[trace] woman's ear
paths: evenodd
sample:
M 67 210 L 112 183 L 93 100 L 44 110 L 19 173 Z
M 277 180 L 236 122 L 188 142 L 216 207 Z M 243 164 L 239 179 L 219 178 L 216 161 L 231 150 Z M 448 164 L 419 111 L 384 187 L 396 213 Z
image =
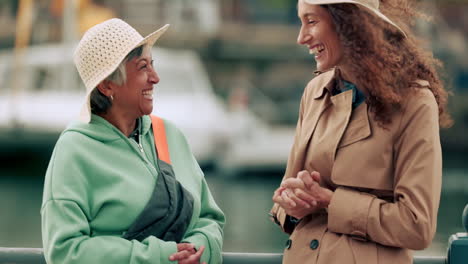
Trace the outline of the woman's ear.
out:
M 98 84 L 97 88 L 101 93 L 107 97 L 109 97 L 114 94 L 114 87 L 113 83 L 107 80 L 103 80 Z

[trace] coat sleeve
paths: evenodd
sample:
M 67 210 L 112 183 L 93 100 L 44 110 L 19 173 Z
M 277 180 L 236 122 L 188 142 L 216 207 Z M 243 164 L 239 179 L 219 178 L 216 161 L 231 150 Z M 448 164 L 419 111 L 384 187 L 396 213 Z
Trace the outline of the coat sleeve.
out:
M 294 166 L 296 151 L 300 137 L 301 132 L 302 128 L 303 112 L 305 107 L 305 105 L 307 98 L 307 93 L 308 89 L 306 89 L 301 99 L 299 114 L 298 120 L 295 132 L 294 142 L 289 154 L 286 171 L 283 180 L 284 180 L 292 175 L 292 171 Z M 273 222 L 280 226 L 283 231 L 289 234 L 291 234 L 295 228 L 295 224 L 288 220 L 290 219 L 286 213 L 283 208 L 282 208 L 275 202 L 269 214 L 271 217 Z
M 419 89 L 409 102 L 401 118 L 399 133 L 394 141 L 394 196 L 392 202 L 385 201 L 367 193 L 347 188 L 340 187 L 335 191 L 328 209 L 328 228 L 332 232 L 347 234 L 359 240 L 371 240 L 384 245 L 419 250 L 429 246 L 433 238 L 436 228 L 436 224 L 441 188 L 442 164 L 441 150 L 439 134 L 438 107 L 433 95 L 428 89 Z M 354 206 L 349 206 L 351 202 Z
M 88 191 L 89 184 L 83 171 L 78 164 L 81 157 L 75 152 L 80 146 L 80 142 L 69 137 L 62 137 L 57 144 L 47 171 L 45 180 L 43 204 L 41 210 L 41 223 L 44 252 L 47 263 L 80 263 L 151 264 L 175 263 L 168 260 L 171 254 L 177 252 L 176 243 L 163 241 L 153 236 L 149 237 L 141 242 L 134 240 L 130 241 L 114 235 L 93 236 L 89 223 L 92 217 L 91 210 L 92 196 L 91 198 Z

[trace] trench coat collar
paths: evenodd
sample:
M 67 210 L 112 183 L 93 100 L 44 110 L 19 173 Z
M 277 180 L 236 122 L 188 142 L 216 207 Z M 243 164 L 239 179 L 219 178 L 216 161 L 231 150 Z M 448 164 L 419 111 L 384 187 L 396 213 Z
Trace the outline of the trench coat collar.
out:
M 313 98 L 315 99 L 319 99 L 323 96 L 326 91 L 330 93 L 330 95 L 335 85 L 335 81 L 340 79 L 341 77 L 340 70 L 335 67 L 323 72 L 317 71 L 313 72 L 317 75 L 321 75 L 322 78 L 319 78 L 317 86 L 320 88 L 318 90 L 317 88 L 313 94 Z
M 326 91 L 330 93 L 331 94 L 337 81 L 340 81 L 342 78 L 341 73 L 339 69 L 335 67 L 332 68 L 323 72 L 319 71 L 314 71 L 314 75 L 322 77 L 317 80 L 318 84 L 316 85 L 320 88 L 314 91 L 312 95 L 314 99 L 319 99 L 323 96 Z M 418 85 L 421 87 L 430 87 L 430 83 L 426 80 L 416 79 L 418 80 L 413 81 L 413 83 Z

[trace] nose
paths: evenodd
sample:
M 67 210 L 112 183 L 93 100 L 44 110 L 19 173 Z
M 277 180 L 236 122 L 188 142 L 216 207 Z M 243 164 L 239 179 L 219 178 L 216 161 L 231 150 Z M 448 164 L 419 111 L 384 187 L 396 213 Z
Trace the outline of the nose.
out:
M 303 45 L 307 44 L 310 40 L 311 39 L 311 35 L 306 31 L 302 25 L 298 35 L 297 42 L 299 45 Z
M 153 84 L 157 84 L 160 80 L 159 76 L 153 67 L 152 69 L 151 67 L 151 72 L 150 70 L 148 81 Z

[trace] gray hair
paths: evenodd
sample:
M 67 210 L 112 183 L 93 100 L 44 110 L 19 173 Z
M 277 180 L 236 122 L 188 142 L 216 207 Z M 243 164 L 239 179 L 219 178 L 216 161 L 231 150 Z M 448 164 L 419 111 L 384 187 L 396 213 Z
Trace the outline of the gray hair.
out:
M 126 70 L 126 63 L 136 57 L 140 57 L 142 55 L 144 46 L 139 46 L 128 53 L 128 55 L 124 58 L 115 71 L 108 76 L 102 81 L 109 81 L 121 85 L 125 83 L 127 79 Z M 96 87 L 91 91 L 90 97 L 91 113 L 96 114 L 105 114 L 112 105 L 112 100 L 108 97 L 103 94 Z

